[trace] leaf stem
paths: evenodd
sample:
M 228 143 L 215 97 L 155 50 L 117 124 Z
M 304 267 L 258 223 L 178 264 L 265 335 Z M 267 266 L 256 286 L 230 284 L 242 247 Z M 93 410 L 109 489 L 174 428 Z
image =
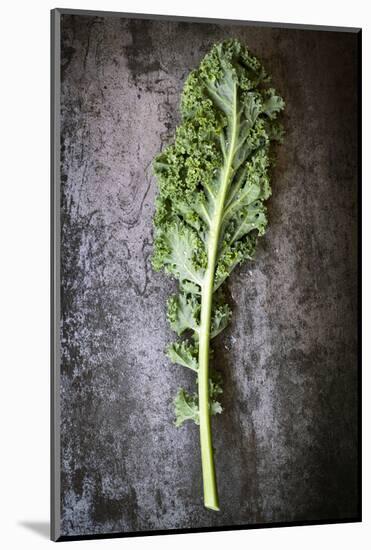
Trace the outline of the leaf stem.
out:
M 212 440 L 210 407 L 209 390 L 209 357 L 212 307 L 214 287 L 214 278 L 219 239 L 223 213 L 232 167 L 232 163 L 235 152 L 235 142 L 237 130 L 237 115 L 236 111 L 237 97 L 236 86 L 234 86 L 233 110 L 232 115 L 232 125 L 230 133 L 230 141 L 226 163 L 221 175 L 221 184 L 216 198 L 214 214 L 210 226 L 208 249 L 208 264 L 202 286 L 201 301 L 201 319 L 199 333 L 199 373 L 198 378 L 201 456 L 205 507 L 218 511 L 219 507 L 218 493 L 216 479 Z
M 219 506 L 213 453 L 210 410 L 209 399 L 209 363 L 210 331 L 214 273 L 212 269 L 208 269 L 208 273 L 205 277 L 205 283 L 203 287 L 202 294 L 201 324 L 199 336 L 199 368 L 198 383 L 199 399 L 200 433 L 201 457 L 202 467 L 204 495 L 204 503 L 205 507 L 215 510 L 219 510 Z

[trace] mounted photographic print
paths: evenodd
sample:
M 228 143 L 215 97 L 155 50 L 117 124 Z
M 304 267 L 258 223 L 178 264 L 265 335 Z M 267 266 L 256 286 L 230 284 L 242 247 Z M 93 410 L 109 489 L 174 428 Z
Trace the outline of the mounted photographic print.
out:
M 56 9 L 52 11 L 52 540 L 62 540 L 357 521 L 361 521 L 360 452 L 359 270 L 360 184 L 360 116 L 361 30 L 355 29 Z

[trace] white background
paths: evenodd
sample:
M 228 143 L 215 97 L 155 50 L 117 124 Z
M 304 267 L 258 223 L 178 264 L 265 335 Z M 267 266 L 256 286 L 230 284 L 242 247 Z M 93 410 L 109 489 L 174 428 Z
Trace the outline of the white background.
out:
M 0 543 L 4 549 L 32 549 L 54 544 L 48 540 L 49 498 L 49 65 L 50 59 L 49 36 L 49 9 L 57 7 L 166 14 L 328 25 L 363 27 L 364 77 L 363 81 L 364 113 L 364 193 L 363 198 L 364 224 L 364 373 L 363 377 L 364 411 L 364 524 L 332 525 L 230 532 L 76 542 L 68 542 L 68 548 L 83 547 L 123 546 L 130 549 L 167 549 L 175 545 L 179 548 L 213 546 L 217 549 L 226 547 L 270 549 L 357 548 L 367 548 L 367 536 L 371 538 L 370 519 L 370 439 L 368 420 L 370 411 L 368 366 L 370 355 L 370 340 L 367 329 L 370 325 L 370 261 L 367 244 L 370 237 L 370 191 L 368 186 L 370 171 L 370 79 L 370 47 L 368 2 L 352 0 L 298 2 L 294 0 L 234 1 L 223 2 L 192 0 L 183 2 L 130 0 L 124 2 L 87 0 L 57 4 L 44 0 L 8 0 L 1 8 L 0 55 L 1 94 L 0 235 L 1 280 L 0 327 L 1 343 L 0 414 L 1 428 Z

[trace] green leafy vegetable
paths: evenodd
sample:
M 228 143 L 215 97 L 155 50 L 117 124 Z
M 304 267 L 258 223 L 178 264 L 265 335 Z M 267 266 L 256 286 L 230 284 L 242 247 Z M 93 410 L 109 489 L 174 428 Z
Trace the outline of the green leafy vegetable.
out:
M 198 69 L 191 72 L 186 81 L 181 100 L 181 123 L 176 131 L 175 141 L 154 159 L 154 170 L 158 182 L 159 192 L 156 200 L 154 253 L 151 261 L 155 270 L 163 270 L 179 280 L 179 294 L 168 299 L 168 317 L 171 327 L 183 339 L 168 346 L 167 353 L 171 361 L 196 372 L 198 389 L 193 395 L 180 388 L 175 399 L 176 427 L 190 419 L 200 426 L 200 435 L 205 507 L 219 511 L 211 429 L 211 416 L 223 412 L 219 399 L 222 392 L 220 376 L 209 368 L 210 343 L 229 323 L 231 312 L 223 297 L 220 287 L 238 264 L 252 257 L 255 251 L 257 238 L 265 233 L 267 222 L 265 203 L 271 193 L 269 178 L 269 151 L 272 140 L 282 141 L 283 129 L 275 117 L 284 107 L 284 102 L 268 84 L 270 79 L 259 61 L 236 40 L 229 40 L 214 46 L 202 61 Z

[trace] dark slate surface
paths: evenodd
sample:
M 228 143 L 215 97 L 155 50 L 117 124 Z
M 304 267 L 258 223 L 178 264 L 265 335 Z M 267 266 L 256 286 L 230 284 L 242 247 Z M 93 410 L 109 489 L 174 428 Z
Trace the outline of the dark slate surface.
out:
M 192 23 L 156 22 L 110 18 L 62 16 L 62 364 L 61 387 L 62 409 L 62 535 L 71 535 L 325 519 L 352 518 L 357 514 L 356 228 L 356 35 L 348 34 Z M 216 362 L 225 379 L 224 414 L 213 420 L 221 510 L 218 514 L 203 508 L 197 426 L 173 427 L 172 400 L 179 385 L 193 387 L 192 373 L 168 363 L 163 350 L 173 337 L 165 318 L 165 300 L 175 287 L 174 281 L 151 270 L 152 222 L 156 185 L 149 166 L 154 155 L 172 138 L 177 121 L 179 96 L 186 76 L 216 41 L 232 36 L 240 38 L 263 60 L 287 106 L 284 119 L 287 135 L 272 175 L 273 196 L 269 202 L 270 229 L 259 244 L 255 261 L 235 271 L 227 287 L 234 308 L 233 323 L 217 341 Z

